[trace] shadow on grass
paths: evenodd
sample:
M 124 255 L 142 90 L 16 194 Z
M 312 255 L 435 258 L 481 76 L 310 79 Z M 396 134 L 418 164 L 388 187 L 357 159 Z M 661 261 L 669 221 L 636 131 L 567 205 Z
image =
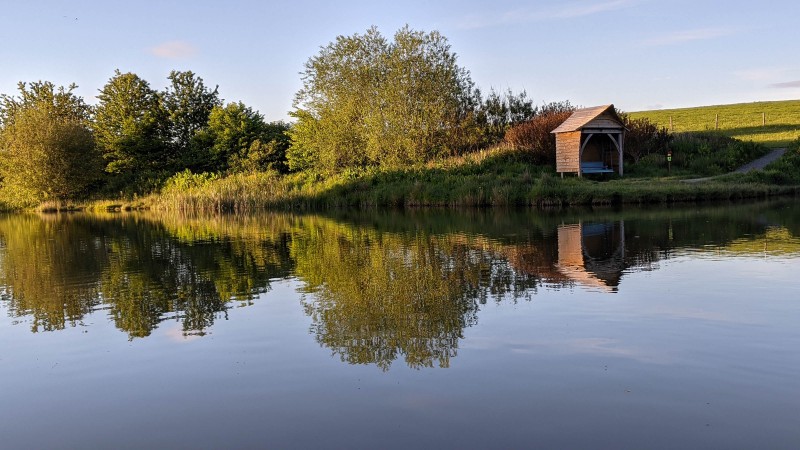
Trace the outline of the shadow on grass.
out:
M 766 136 L 778 134 L 784 134 L 797 133 L 793 136 L 788 136 L 784 139 L 773 139 L 765 140 L 761 143 L 774 147 L 786 146 L 800 135 L 800 125 L 796 124 L 772 124 L 774 125 L 740 127 L 721 130 L 725 134 L 733 136 Z
M 530 204 L 531 192 L 541 180 L 556 177 L 552 167 L 532 165 L 529 156 L 520 152 L 506 152 L 484 157 L 480 161 L 457 164 L 452 166 L 404 168 L 367 173 L 355 179 L 336 182 L 326 188 L 316 192 L 310 192 L 292 199 L 295 205 L 315 207 L 434 206 L 467 206 L 474 207 Z

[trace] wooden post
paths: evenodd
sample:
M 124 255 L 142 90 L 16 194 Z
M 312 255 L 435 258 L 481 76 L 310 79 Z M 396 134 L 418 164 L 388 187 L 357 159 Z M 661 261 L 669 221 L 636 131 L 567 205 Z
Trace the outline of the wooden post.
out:
M 764 112 L 762 112 L 762 126 L 765 126 L 766 124 L 766 117 Z
M 718 130 L 719 128 L 719 117 L 718 113 L 716 114 L 715 115 L 715 130 Z
M 673 118 L 671 115 L 669 119 L 669 124 L 670 132 L 672 132 L 674 131 L 673 122 Z

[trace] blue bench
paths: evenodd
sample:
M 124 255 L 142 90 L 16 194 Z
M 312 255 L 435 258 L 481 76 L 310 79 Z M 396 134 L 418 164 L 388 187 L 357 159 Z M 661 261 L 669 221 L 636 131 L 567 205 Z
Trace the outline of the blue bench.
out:
M 605 166 L 603 162 L 597 161 L 593 161 L 589 162 L 582 162 L 580 166 L 581 166 L 581 173 L 587 174 L 594 173 L 613 173 L 614 170 Z

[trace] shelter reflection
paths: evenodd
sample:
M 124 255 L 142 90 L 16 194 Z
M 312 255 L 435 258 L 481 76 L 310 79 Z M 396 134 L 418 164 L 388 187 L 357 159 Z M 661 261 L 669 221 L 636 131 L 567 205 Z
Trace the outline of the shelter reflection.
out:
M 607 292 L 616 292 L 623 272 L 625 268 L 625 233 L 624 220 L 614 222 L 584 222 L 567 225 L 560 225 L 557 230 L 558 242 L 558 260 L 556 267 L 564 275 L 571 280 L 581 285 Z

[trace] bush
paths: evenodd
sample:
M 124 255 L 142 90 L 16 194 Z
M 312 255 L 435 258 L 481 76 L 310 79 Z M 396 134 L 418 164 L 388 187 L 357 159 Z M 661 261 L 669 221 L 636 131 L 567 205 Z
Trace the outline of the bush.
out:
M 705 176 L 716 175 L 732 171 L 743 165 L 768 153 L 769 149 L 763 145 L 751 142 L 743 142 L 716 132 L 701 132 L 699 133 L 686 133 L 676 134 L 670 147 L 673 154 L 673 167 L 680 168 L 685 168 L 696 174 Z
M 640 158 L 636 163 L 626 166 L 626 175 L 647 176 L 659 176 L 666 170 L 667 166 L 666 158 L 663 154 L 651 153 Z
M 554 165 L 556 156 L 555 136 L 551 132 L 567 119 L 574 110 L 568 102 L 549 105 L 528 121 L 510 128 L 505 135 L 505 142 L 518 150 L 523 150 L 531 163 Z
M 660 128 L 654 123 L 645 118 L 636 119 L 632 119 L 626 114 L 620 112 L 620 116 L 627 130 L 625 135 L 624 152 L 626 157 L 636 164 L 642 158 L 652 154 L 657 154 L 664 159 L 672 138 L 665 127 Z
M 744 175 L 744 180 L 752 182 L 783 185 L 800 185 L 800 139 L 796 139 L 788 148 L 784 156 L 775 161 L 769 165 L 762 171 L 753 171 Z

